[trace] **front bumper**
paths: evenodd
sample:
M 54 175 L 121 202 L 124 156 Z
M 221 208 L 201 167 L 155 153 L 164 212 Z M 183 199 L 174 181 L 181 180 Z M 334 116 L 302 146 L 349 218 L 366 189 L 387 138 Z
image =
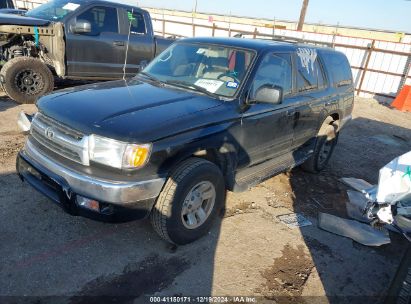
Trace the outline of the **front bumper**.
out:
M 115 220 L 125 218 L 135 219 L 146 217 L 151 210 L 165 182 L 165 178 L 161 178 L 137 182 L 105 180 L 99 179 L 76 172 L 52 160 L 40 153 L 32 143 L 28 140 L 24 148 L 18 155 L 16 165 L 19 176 L 37 190 L 65 209 L 68 213 L 104 220 Z M 79 207 L 76 203 L 76 196 L 78 195 L 101 202 L 104 208 L 100 208 L 100 212 L 93 211 Z

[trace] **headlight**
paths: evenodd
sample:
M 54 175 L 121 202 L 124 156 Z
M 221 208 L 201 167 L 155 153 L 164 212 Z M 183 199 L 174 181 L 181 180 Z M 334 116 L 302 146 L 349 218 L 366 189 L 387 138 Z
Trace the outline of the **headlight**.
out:
M 123 169 L 142 168 L 147 162 L 151 152 L 151 144 L 130 144 L 107 138 L 95 135 L 91 135 L 89 141 L 89 156 L 92 161 L 116 168 Z

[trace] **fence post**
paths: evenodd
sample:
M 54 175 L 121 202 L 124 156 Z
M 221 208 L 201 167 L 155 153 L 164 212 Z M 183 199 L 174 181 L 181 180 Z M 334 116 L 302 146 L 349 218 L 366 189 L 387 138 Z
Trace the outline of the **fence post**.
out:
M 192 37 L 195 37 L 195 24 L 194 19 L 196 15 L 195 16 L 195 12 L 193 9 L 192 14 Z
M 375 47 L 375 40 L 373 40 L 370 47 L 369 48 L 367 58 L 365 63 L 364 68 L 362 72 L 361 78 L 357 92 L 357 97 L 361 92 L 362 88 L 366 73 L 367 73 L 370 60 L 372 53 Z
M 253 39 L 256 39 L 258 32 L 257 28 L 256 26 L 253 34 Z
M 403 75 L 400 82 L 398 89 L 397 94 L 398 95 L 404 86 L 405 84 L 411 69 L 411 55 L 408 56 L 408 57 L 404 68 Z
M 165 38 L 165 24 L 166 22 L 163 15 L 162 29 L 163 38 L 164 36 Z
M 216 24 L 214 23 L 213 22 L 212 31 L 212 37 L 215 37 Z

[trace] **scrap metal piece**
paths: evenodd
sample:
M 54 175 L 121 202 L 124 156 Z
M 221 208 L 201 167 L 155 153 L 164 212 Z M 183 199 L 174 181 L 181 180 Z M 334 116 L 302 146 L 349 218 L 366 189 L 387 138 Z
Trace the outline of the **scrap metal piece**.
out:
M 366 190 L 373 188 L 373 185 L 362 179 L 352 178 L 341 178 L 340 181 L 356 190 L 360 192 L 369 192 Z
M 279 220 L 290 228 L 299 228 L 312 225 L 312 223 L 301 214 L 297 213 L 289 213 L 291 214 L 286 214 L 278 216 L 277 217 Z
M 329 232 L 342 236 L 349 238 L 357 242 L 367 246 L 379 246 L 391 243 L 390 242 L 390 238 L 387 230 L 384 228 L 381 230 L 377 230 L 366 224 L 361 223 L 357 221 L 345 219 L 339 217 L 323 213 L 319 213 L 319 219 L 318 226 L 322 229 Z
M 353 219 L 361 222 L 370 223 L 371 221 L 367 216 L 365 212 L 366 208 L 367 210 L 368 201 L 364 194 L 360 192 L 351 190 L 348 190 L 347 193 L 349 200 L 346 204 L 346 208 L 347 214 L 349 217 Z

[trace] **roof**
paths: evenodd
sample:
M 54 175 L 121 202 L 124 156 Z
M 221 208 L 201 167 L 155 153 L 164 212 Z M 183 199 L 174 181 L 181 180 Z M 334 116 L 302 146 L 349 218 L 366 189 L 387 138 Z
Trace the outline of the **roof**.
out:
M 136 5 L 132 5 L 131 2 L 125 2 L 113 0 L 77 0 L 74 2 L 81 4 L 91 4 L 89 3 L 95 4 L 99 4 L 103 5 L 110 4 L 114 5 L 118 7 L 129 8 L 137 9 L 141 11 L 147 11 L 142 8 Z
M 201 37 L 199 38 L 187 38 L 180 40 L 186 42 L 201 43 L 230 46 L 240 48 L 252 49 L 253 50 L 260 51 L 268 49 L 274 49 L 277 51 L 294 51 L 298 48 L 307 48 L 307 47 L 319 50 L 329 50 L 334 51 L 330 48 L 326 48 L 310 44 L 305 44 L 273 40 L 256 39 L 240 38 L 233 38 L 211 37 Z

